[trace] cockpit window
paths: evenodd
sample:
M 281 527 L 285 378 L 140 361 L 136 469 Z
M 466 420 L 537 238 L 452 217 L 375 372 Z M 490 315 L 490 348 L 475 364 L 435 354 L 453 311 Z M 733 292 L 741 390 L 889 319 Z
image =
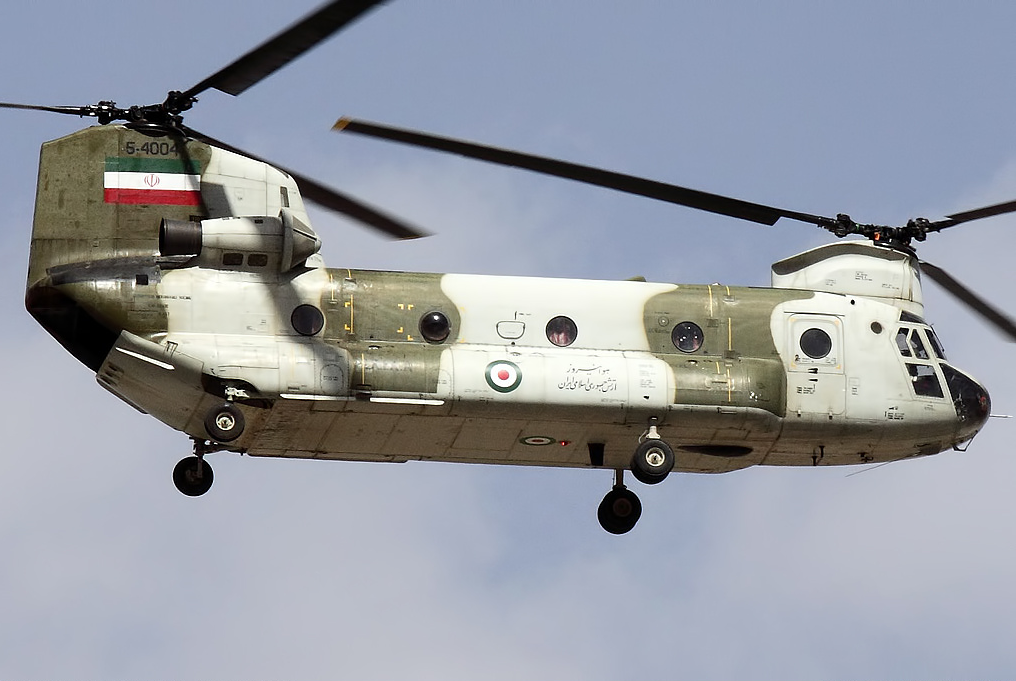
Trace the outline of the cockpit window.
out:
M 916 394 L 920 396 L 942 398 L 944 394 L 933 365 L 907 363 L 907 369 L 910 376 Z
M 912 329 L 910 333 L 910 343 L 914 351 L 915 358 L 924 360 L 931 359 L 926 349 L 919 330 L 917 329 Z
M 911 313 L 902 310 L 901 314 L 900 321 L 910 323 L 925 324 L 923 319 Z
M 900 328 L 896 335 L 896 343 L 900 352 L 903 357 L 911 357 L 912 354 L 907 342 L 908 330 L 907 328 Z
M 929 328 L 927 332 L 929 342 L 932 347 L 934 353 L 938 359 L 945 360 L 946 358 L 943 348 L 934 330 Z

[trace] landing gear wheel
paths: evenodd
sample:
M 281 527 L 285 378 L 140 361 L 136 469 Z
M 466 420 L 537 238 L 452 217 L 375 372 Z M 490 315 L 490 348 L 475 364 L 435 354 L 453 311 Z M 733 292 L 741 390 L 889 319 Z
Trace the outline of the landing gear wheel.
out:
M 638 445 L 632 459 L 630 468 L 634 477 L 642 483 L 650 485 L 662 482 L 675 466 L 675 455 L 672 448 L 663 440 L 654 438 L 645 440 Z
M 241 436 L 245 426 L 245 422 L 243 414 L 235 404 L 227 402 L 209 411 L 204 422 L 205 428 L 210 437 L 217 442 L 230 442 Z
M 182 494 L 193 497 L 200 496 L 206 493 L 211 487 L 213 480 L 213 474 L 211 466 L 201 458 L 194 456 L 182 459 L 175 467 L 173 473 L 173 480 L 177 488 Z
M 598 508 L 597 515 L 602 528 L 610 533 L 617 535 L 626 533 L 632 529 L 640 518 L 642 511 L 642 505 L 637 495 L 622 485 L 616 485 L 605 496 Z

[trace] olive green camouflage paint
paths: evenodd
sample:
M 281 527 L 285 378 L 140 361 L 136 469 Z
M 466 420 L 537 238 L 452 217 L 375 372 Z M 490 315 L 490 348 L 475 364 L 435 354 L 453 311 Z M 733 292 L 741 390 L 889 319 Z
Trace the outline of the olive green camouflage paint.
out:
M 782 418 L 786 413 L 786 369 L 772 338 L 771 319 L 776 306 L 792 300 L 804 300 L 813 297 L 814 293 L 788 290 L 732 287 L 719 285 L 680 285 L 676 290 L 655 296 L 645 307 L 644 320 L 650 351 L 668 363 L 673 370 L 676 386 L 673 404 L 720 405 L 762 408 Z M 704 338 L 701 350 L 692 355 L 675 350 L 671 335 L 674 324 L 685 320 L 706 322 L 702 325 Z
M 46 269 L 65 264 L 135 256 L 154 256 L 158 251 L 158 226 L 163 218 L 182 220 L 201 219 L 208 216 L 204 206 L 146 205 L 107 203 L 104 198 L 104 175 L 106 159 L 128 157 L 154 139 L 119 125 L 88 128 L 42 146 L 28 280 L 29 287 L 46 276 Z M 210 157 L 210 149 L 204 144 L 189 141 L 185 146 L 178 146 L 174 157 L 185 157 L 204 168 Z M 179 145 L 173 138 L 162 137 L 170 144 Z
M 457 307 L 440 289 L 441 274 L 329 269 L 329 286 L 320 299 L 326 318 L 325 340 L 339 344 L 351 354 L 350 389 L 354 391 L 401 391 L 413 393 L 434 393 L 437 389 L 441 353 L 444 346 L 457 341 L 460 318 Z M 421 316 L 432 311 L 442 312 L 451 322 L 451 334 L 444 344 L 437 345 L 426 342 L 420 334 L 419 323 Z

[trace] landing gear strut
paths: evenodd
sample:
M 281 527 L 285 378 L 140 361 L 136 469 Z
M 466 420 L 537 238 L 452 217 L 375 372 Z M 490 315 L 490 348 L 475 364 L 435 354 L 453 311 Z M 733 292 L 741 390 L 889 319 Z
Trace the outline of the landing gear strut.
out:
M 625 534 L 633 528 L 641 516 L 642 506 L 638 496 L 623 485 L 623 469 L 618 469 L 615 473 L 615 484 L 602 500 L 598 508 L 597 516 L 602 528 L 611 534 Z
M 177 488 L 182 494 L 193 497 L 200 496 L 206 493 L 210 488 L 213 482 L 213 472 L 211 467 L 204 459 L 204 455 L 218 450 L 208 441 L 194 438 L 194 455 L 183 459 L 175 466 L 173 473 L 173 481 Z
M 657 427 L 658 419 L 652 416 L 649 420 L 647 430 L 643 433 L 633 454 L 630 466 L 633 476 L 642 483 L 650 485 L 661 483 L 675 467 L 675 455 L 671 446 L 660 437 Z M 623 534 L 629 532 L 635 525 L 641 516 L 642 506 L 638 496 L 623 484 L 623 469 L 616 469 L 615 474 L 615 484 L 600 503 L 597 513 L 598 519 L 604 530 L 613 534 Z

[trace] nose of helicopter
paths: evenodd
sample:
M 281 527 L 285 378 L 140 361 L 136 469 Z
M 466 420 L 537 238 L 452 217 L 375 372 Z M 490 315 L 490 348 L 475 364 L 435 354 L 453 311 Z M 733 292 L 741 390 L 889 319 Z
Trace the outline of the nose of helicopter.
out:
M 990 398 L 985 388 L 970 376 L 948 365 L 943 364 L 942 368 L 955 407 L 960 441 L 968 439 L 974 435 L 982 428 L 990 413 L 991 407 Z

